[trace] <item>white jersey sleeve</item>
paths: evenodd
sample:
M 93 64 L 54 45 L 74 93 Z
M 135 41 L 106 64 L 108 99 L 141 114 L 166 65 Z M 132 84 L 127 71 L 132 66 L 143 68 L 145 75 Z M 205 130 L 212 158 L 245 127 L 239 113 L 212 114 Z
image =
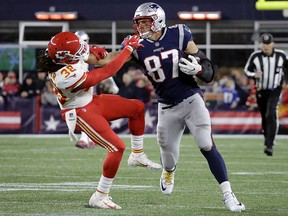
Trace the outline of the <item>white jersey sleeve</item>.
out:
M 76 64 L 68 65 L 60 69 L 54 73 L 49 73 L 49 77 L 53 85 L 55 94 L 56 94 L 61 109 L 70 109 L 82 107 L 88 104 L 92 99 L 92 92 L 87 89 L 81 89 L 76 92 L 73 92 L 74 89 L 82 84 L 86 80 L 88 71 L 87 66 L 84 62 L 80 61 Z

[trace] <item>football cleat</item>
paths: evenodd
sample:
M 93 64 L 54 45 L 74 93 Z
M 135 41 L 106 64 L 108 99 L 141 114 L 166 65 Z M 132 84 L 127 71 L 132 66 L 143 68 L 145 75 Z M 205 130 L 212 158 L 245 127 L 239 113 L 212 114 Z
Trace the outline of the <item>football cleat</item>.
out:
M 74 145 L 78 148 L 84 149 L 89 147 L 88 146 L 87 143 L 81 140 L 79 141 Z
M 89 141 L 88 146 L 88 148 L 92 148 L 96 147 L 96 145 L 93 141 Z
M 128 159 L 128 166 L 133 167 L 138 166 L 143 167 L 147 167 L 149 169 L 154 169 L 158 170 L 162 168 L 163 167 L 159 164 L 148 159 L 147 155 L 144 153 L 131 153 Z
M 78 148 L 84 149 L 89 148 L 93 148 L 97 145 L 92 141 L 91 141 L 88 143 L 85 142 L 81 140 L 79 141 L 74 145 Z
M 234 194 L 235 193 L 230 192 L 226 192 L 225 194 L 224 192 L 223 198 L 222 200 L 226 208 L 232 212 L 240 212 L 245 210 L 245 205 L 239 202 Z
M 270 147 L 265 147 L 264 149 L 264 153 L 268 156 L 273 156 L 273 148 L 272 147 L 268 148 Z
M 162 174 L 160 178 L 160 188 L 163 194 L 168 195 L 170 195 L 172 193 L 174 185 L 174 179 L 175 171 L 169 172 L 164 169 L 163 168 Z
M 95 192 L 91 197 L 89 201 L 89 206 L 94 208 L 107 209 L 114 209 L 119 210 L 117 209 L 122 209 L 121 207 L 113 202 L 111 197 L 107 195 L 103 195 L 97 196 Z

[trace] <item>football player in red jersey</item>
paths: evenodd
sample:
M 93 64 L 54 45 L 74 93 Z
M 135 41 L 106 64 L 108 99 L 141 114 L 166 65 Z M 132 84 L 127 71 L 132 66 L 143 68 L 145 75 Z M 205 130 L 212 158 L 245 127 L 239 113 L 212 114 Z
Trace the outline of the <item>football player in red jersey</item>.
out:
M 93 62 L 93 64 L 106 56 L 106 50 L 96 46 L 89 47 L 87 43 L 81 40 L 73 32 L 61 32 L 56 35 L 50 40 L 47 50 L 40 52 L 38 58 L 37 69 L 41 71 L 47 71 L 50 80 L 54 88 L 54 92 L 57 97 L 63 118 L 66 122 L 69 129 L 69 134 L 72 141 L 76 139 L 75 130 L 84 131 L 93 142 L 107 150 L 107 154 L 104 161 L 102 174 L 96 191 L 91 197 L 89 201 L 89 206 L 106 209 L 121 209 L 121 207 L 113 202 L 109 196 L 109 192 L 114 178 L 118 170 L 125 148 L 125 144 L 110 127 L 109 122 L 120 118 L 128 118 L 129 122 L 128 126 L 131 132 L 131 144 L 137 153 L 133 153 L 134 165 L 138 165 L 145 166 L 152 169 L 158 169 L 162 166 L 149 160 L 143 150 L 143 137 L 145 125 L 145 115 L 143 102 L 131 99 L 126 99 L 117 95 L 92 95 L 88 88 L 115 74 L 123 65 L 130 56 L 133 50 L 139 48 L 139 37 L 135 36 L 125 41 L 125 46 L 119 55 L 103 68 L 98 68 L 88 71 L 87 66 L 85 62 Z
M 76 147 L 79 148 L 83 149 L 88 148 L 93 148 L 95 147 L 95 143 L 89 138 L 85 132 L 81 131 L 81 134 L 79 139 L 75 144 Z M 118 93 L 119 89 L 114 80 L 113 77 L 110 77 L 102 81 L 103 82 L 109 83 L 110 87 L 111 93 L 116 94 Z M 85 31 L 79 30 L 80 31 L 76 31 L 75 34 L 76 35 L 80 38 L 80 40 L 84 41 L 88 44 L 89 44 L 90 38 L 88 34 Z M 95 91 L 94 86 L 90 88 L 91 93 L 94 94 Z M 104 52 L 101 55 L 106 58 L 106 54 L 105 50 L 101 50 Z M 87 67 L 87 69 L 89 69 L 89 65 L 90 64 L 86 63 Z M 90 67 L 92 67 L 91 65 Z

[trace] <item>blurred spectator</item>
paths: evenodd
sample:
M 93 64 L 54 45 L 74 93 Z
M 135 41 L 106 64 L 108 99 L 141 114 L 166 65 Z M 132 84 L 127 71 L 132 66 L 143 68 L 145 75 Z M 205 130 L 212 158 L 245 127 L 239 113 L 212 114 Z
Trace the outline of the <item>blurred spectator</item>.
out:
M 15 101 L 15 98 L 18 94 L 20 86 L 20 84 L 17 79 L 16 74 L 14 71 L 9 71 L 4 79 L 4 84 L 2 88 L 2 98 L 4 102 L 2 105 L 1 109 L 2 109 L 6 110 L 11 109 L 11 110 L 15 108 L 15 103 L 12 101 Z
M 256 88 L 253 80 L 249 80 L 250 89 L 249 96 L 247 98 L 246 102 L 246 106 L 249 111 L 252 111 L 257 110 L 258 107 L 256 97 Z
M 103 94 L 117 94 L 119 90 L 119 89 L 114 80 L 113 77 L 109 77 L 109 78 L 102 81 L 96 86 L 96 92 L 98 95 Z
M 2 90 L 4 83 L 4 75 L 1 71 L 0 73 L 0 109 L 1 111 L 4 107 L 4 99 L 2 95 Z
M 126 98 L 133 99 L 138 99 L 144 102 L 145 103 L 150 103 L 152 99 L 156 97 L 155 94 L 154 89 L 151 83 L 148 79 L 143 73 L 141 68 L 133 65 L 127 67 L 127 71 L 121 74 L 123 75 L 119 76 L 118 75 L 118 79 L 117 82 L 119 86 L 119 90 L 118 94 Z M 119 79 L 120 77 L 121 79 L 120 81 Z
M 6 97 L 11 96 L 15 96 L 17 95 L 19 91 L 20 85 L 17 79 L 16 73 L 13 71 L 9 71 L 7 74 L 6 79 L 5 77 L 4 84 L 2 90 L 2 95 Z
M 232 77 L 227 76 L 225 79 L 225 82 L 221 85 L 222 89 L 223 97 L 223 104 L 221 107 L 225 109 L 236 109 L 240 100 L 238 92 L 235 87 L 236 86 L 235 82 L 232 78 Z M 221 79 L 224 80 L 224 79 L 225 78 Z
M 120 86 L 118 94 L 123 97 L 130 99 L 136 99 L 137 97 L 136 91 L 137 91 L 136 83 L 133 78 L 131 74 L 129 73 L 124 73 L 122 77 L 122 82 L 124 83 Z
M 284 84 L 283 87 L 282 100 L 282 104 L 284 105 L 287 105 L 288 107 L 288 83 Z
M 154 92 L 153 90 L 155 89 L 152 87 L 153 89 L 151 89 L 152 84 L 151 86 L 149 79 L 143 75 L 141 78 L 136 81 L 136 98 L 140 100 L 145 103 L 149 103 L 151 101 L 151 97 Z
M 46 84 L 47 73 L 45 72 L 37 72 L 37 74 L 34 80 L 35 87 L 35 91 L 37 95 L 40 95 L 44 89 Z
M 243 68 L 223 67 L 217 68 L 214 81 L 209 86 L 205 86 L 205 94 L 207 94 L 208 98 L 212 98 L 212 100 L 218 100 L 215 107 L 219 109 L 234 109 L 232 110 L 246 109 L 246 102 L 250 92 L 251 87 L 249 84 L 249 80 L 246 76 L 244 72 Z M 210 104 L 206 100 L 206 104 Z M 213 107 L 213 104 L 212 105 L 209 107 Z
M 250 93 L 251 87 L 249 83 L 249 80 L 245 73 L 243 68 L 232 68 L 231 70 L 232 78 L 234 79 L 235 83 L 235 88 L 238 92 L 239 99 L 238 106 L 240 107 L 244 107 L 248 97 Z
M 0 74 L 0 90 L 1 92 L 4 84 L 4 75 L 1 71 Z
M 52 86 L 50 81 L 48 79 L 45 84 L 45 88 L 44 88 L 42 93 L 41 96 L 41 104 L 44 105 L 48 105 L 57 106 L 58 104 L 57 98 L 56 97 L 54 93 L 53 92 L 53 86 Z
M 24 80 L 20 87 L 19 92 L 19 96 L 23 98 L 31 98 L 35 96 L 36 94 L 35 86 L 33 76 L 30 74 L 28 74 L 24 79 Z

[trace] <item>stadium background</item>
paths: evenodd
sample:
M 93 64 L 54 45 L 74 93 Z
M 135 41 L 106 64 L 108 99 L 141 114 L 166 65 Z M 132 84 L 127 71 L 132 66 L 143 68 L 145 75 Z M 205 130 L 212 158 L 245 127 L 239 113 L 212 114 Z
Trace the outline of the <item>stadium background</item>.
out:
M 61 1 L 47 0 L 42 1 L 24 0 L 0 1 L 0 71 L 5 72 L 12 70 L 16 71 L 21 82 L 25 73 L 34 73 L 37 51 L 46 46 L 40 41 L 48 41 L 51 36 L 59 31 L 59 27 L 45 27 L 45 29 L 37 27 L 31 27 L 30 23 L 41 23 L 35 19 L 35 13 L 39 11 L 48 11 L 52 9 L 63 12 L 72 11 L 78 11 L 78 20 L 66 22 L 70 31 L 84 30 L 91 36 L 91 43 L 96 43 L 104 46 L 109 50 L 116 50 L 125 36 L 133 33 L 131 20 L 135 10 L 144 1 L 121 1 L 65 0 Z M 275 37 L 276 47 L 288 51 L 287 22 L 282 10 L 268 11 L 256 11 L 255 6 L 255 1 L 249 0 L 235 1 L 221 0 L 205 1 L 201 0 L 185 1 L 155 1 L 160 4 L 166 12 L 168 25 L 178 23 L 185 23 L 191 28 L 196 42 L 216 64 L 220 67 L 243 67 L 250 53 L 258 48 L 258 36 L 264 32 L 271 32 Z M 54 108 L 39 106 L 39 98 L 35 98 L 28 101 L 24 99 L 18 99 L 11 102 L 9 110 L 0 111 L 0 133 L 66 133 L 67 129 L 60 117 L 58 110 Z M 212 121 L 216 125 L 213 130 L 217 133 L 260 133 L 260 116 L 255 112 L 233 112 L 225 113 L 211 110 Z M 221 11 L 222 19 L 218 21 L 181 21 L 177 16 L 177 11 L 191 11 L 196 5 L 200 11 Z M 157 120 L 157 113 L 155 104 L 147 107 L 146 120 L 146 133 L 155 133 L 155 127 Z M 280 133 L 287 134 L 288 121 L 285 113 L 281 117 Z M 114 123 L 114 129 L 120 133 L 127 133 L 126 121 Z M 28 26 L 23 33 L 23 40 L 20 40 L 21 24 Z M 50 21 L 57 24 L 61 21 Z M 35 45 L 28 42 L 36 42 Z

